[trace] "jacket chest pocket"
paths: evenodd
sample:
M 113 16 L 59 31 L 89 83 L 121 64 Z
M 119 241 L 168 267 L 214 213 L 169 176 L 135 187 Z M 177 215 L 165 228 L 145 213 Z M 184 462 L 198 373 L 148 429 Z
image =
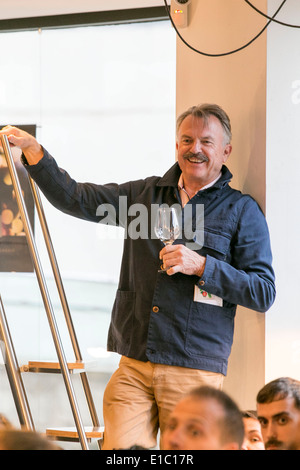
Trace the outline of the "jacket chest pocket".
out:
M 217 259 L 226 261 L 230 252 L 230 246 L 231 240 L 229 235 L 222 234 L 209 230 L 205 230 L 204 233 L 203 247 L 202 248 L 200 254 L 205 255 L 210 255 Z

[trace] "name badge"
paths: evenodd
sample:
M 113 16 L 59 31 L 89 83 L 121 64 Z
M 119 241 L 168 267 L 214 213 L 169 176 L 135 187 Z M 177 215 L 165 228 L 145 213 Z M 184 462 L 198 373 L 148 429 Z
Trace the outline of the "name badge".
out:
M 197 302 L 223 307 L 223 299 L 215 295 L 209 293 L 200 288 L 196 285 L 194 287 L 194 301 Z

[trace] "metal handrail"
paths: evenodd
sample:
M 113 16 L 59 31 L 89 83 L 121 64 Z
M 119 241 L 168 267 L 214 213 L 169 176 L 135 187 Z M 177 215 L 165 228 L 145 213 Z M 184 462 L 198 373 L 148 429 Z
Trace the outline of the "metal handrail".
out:
M 37 210 L 47 249 L 56 284 L 62 306 L 74 353 L 76 361 L 82 362 L 82 357 L 75 331 L 71 315 L 59 268 L 49 230 L 45 215 L 39 190 L 35 182 L 29 176 L 29 181 Z M 100 425 L 90 388 L 87 376 L 85 372 L 81 372 L 80 376 L 85 394 L 92 421 L 94 427 L 99 427 Z
M 14 348 L 9 329 L 1 296 L 0 294 L 0 345 L 8 377 L 21 426 L 23 426 L 28 430 L 34 430 L 34 425 L 26 394 Z
M 81 445 L 84 450 L 89 450 L 88 444 L 78 406 L 65 355 L 50 298 L 41 264 L 35 242 L 30 222 L 21 189 L 13 158 L 11 152 L 9 143 L 6 135 L 1 135 L 1 141 L 14 189 L 16 198 L 18 205 L 26 236 L 28 245 L 37 277 L 47 316 L 55 347 L 60 365 L 66 388 L 78 434 Z

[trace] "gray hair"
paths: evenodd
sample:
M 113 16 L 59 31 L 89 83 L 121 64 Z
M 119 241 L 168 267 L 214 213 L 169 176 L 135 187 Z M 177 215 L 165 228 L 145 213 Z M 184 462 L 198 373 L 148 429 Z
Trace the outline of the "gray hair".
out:
M 204 119 L 205 124 L 207 124 L 208 119 L 210 116 L 214 116 L 218 119 L 222 126 L 226 137 L 227 142 L 225 143 L 229 144 L 232 138 L 231 125 L 230 120 L 226 112 L 219 106 L 215 104 L 200 104 L 202 105 L 193 106 L 188 109 L 184 112 L 178 116 L 176 124 L 176 133 L 178 133 L 180 127 L 184 119 L 190 115 L 195 117 Z

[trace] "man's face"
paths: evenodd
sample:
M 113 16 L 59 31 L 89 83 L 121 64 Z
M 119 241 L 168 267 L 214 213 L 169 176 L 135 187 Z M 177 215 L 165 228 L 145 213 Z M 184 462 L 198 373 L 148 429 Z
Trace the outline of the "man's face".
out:
M 294 443 L 300 424 L 300 410 L 295 407 L 295 402 L 293 397 L 288 397 L 286 398 L 271 402 L 272 403 L 257 404 L 257 412 L 260 423 L 266 450 L 282 450 L 289 449 Z
M 223 127 L 218 119 L 214 116 L 210 116 L 206 124 L 203 119 L 189 115 L 183 121 L 179 128 L 178 132 L 176 145 L 178 161 L 180 167 L 182 171 L 185 184 L 190 185 L 198 185 L 199 189 L 217 178 L 223 165 L 231 153 L 231 145 L 226 143 L 226 138 Z
M 199 399 L 192 397 L 187 397 L 179 402 L 173 411 L 170 415 L 166 426 L 162 433 L 162 450 L 222 450 L 228 448 L 222 442 L 221 437 L 220 422 L 224 415 L 224 411 L 217 401 L 213 399 Z

